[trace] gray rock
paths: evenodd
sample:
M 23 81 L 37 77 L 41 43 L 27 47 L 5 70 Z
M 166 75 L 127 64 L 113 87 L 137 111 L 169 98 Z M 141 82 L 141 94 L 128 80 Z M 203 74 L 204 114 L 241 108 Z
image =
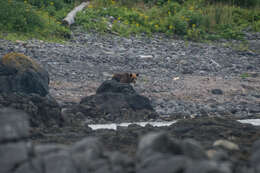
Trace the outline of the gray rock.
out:
M 97 138 L 89 137 L 90 138 L 86 138 L 76 143 L 72 146 L 71 151 L 72 155 L 80 153 L 79 154 L 85 153 L 84 154 L 85 156 L 89 158 L 89 160 L 96 159 L 102 157 L 103 153 L 103 147 L 99 140 Z
M 51 153 L 55 153 L 59 152 L 63 150 L 68 150 L 68 147 L 64 145 L 58 144 L 37 144 L 39 145 L 35 145 L 33 149 L 33 151 L 36 156 L 40 156 L 47 155 Z
M 212 94 L 218 95 L 222 95 L 223 93 L 224 92 L 220 89 L 213 89 L 211 90 Z
M 175 154 L 182 154 L 182 149 L 179 141 L 171 140 L 169 138 L 166 134 L 166 133 L 161 132 L 159 133 L 152 133 L 148 134 L 141 138 L 141 139 L 139 142 L 137 153 L 138 158 L 142 160 L 143 159 L 152 155 L 155 153 Z
M 87 117 L 95 118 L 99 122 L 101 117 L 108 121 L 118 122 L 123 121 L 138 121 L 143 120 L 143 121 L 151 119 L 155 119 L 158 115 L 154 110 L 148 98 L 144 96 L 138 94 L 133 90 L 132 86 L 128 84 L 123 84 L 112 80 L 110 81 L 105 81 L 97 91 L 97 94 L 89 96 L 83 98 L 78 105 L 74 106 L 71 110 L 72 113 L 76 114 L 80 112 Z
M 254 169 L 255 173 L 256 173 L 260 172 L 260 150 L 256 150 L 258 151 L 254 151 L 251 156 L 250 158 L 250 162 L 252 166 Z
M 129 173 L 133 173 L 135 170 L 135 165 L 132 159 L 129 157 L 128 156 L 116 151 L 108 154 L 109 160 L 109 161 L 111 164 L 111 168 L 113 173 L 120 173 L 124 172 Z
M 207 159 L 207 156 L 204 150 L 200 144 L 196 141 L 192 139 L 186 139 L 182 141 L 181 142 L 181 147 L 184 155 L 192 159 L 196 160 L 200 160 Z
M 236 144 L 227 140 L 221 139 L 222 140 L 218 140 L 214 142 L 213 146 L 217 146 L 222 147 L 229 150 L 239 150 L 239 146 Z
M 10 53 L 1 58 L 0 61 L 0 92 L 12 93 L 13 92 L 21 92 L 29 94 L 30 93 L 36 93 L 42 96 L 44 96 L 48 94 L 49 90 L 49 77 L 48 72 L 41 67 L 35 61 L 28 57 L 22 54 L 16 53 Z
M 46 173 L 77 173 L 77 169 L 76 166 L 73 161 L 69 153 L 70 152 L 63 151 L 59 151 L 61 152 L 53 153 L 49 154 L 43 157 L 44 166 L 45 170 Z
M 232 171 L 229 165 L 218 164 L 217 162 L 211 161 L 200 161 L 198 162 L 193 162 L 187 166 L 186 172 L 184 173 L 232 173 Z
M 122 83 L 118 82 L 114 80 L 108 80 L 104 82 L 99 86 L 99 87 L 96 92 L 98 94 L 99 94 L 107 92 L 117 93 L 132 94 L 136 94 L 136 92 L 130 84 Z
M 23 138 L 28 137 L 29 133 L 28 115 L 25 113 L 21 111 L 9 108 L 4 108 L 0 109 L 0 142 L 11 140 L 19 139 Z
M 40 126 L 58 126 L 62 124 L 63 120 L 61 114 L 61 109 L 59 105 L 55 99 L 49 95 L 43 97 L 37 94 L 14 93 L 0 93 L 0 106 L 7 107 L 11 107 L 17 109 L 22 110 L 28 114 L 29 116 L 30 125 L 39 127 Z
M 18 142 L 16 143 L 9 143 L 0 145 L 0 157 L 1 155 L 0 164 L 0 172 L 3 173 L 11 172 L 11 170 L 15 168 L 17 165 L 22 163 L 28 159 L 29 158 L 28 155 L 29 152 L 28 143 L 24 142 Z
M 259 151 L 260 149 L 260 140 L 256 140 L 258 141 L 255 141 L 252 147 L 252 152 Z
M 15 173 L 47 173 L 44 170 L 44 165 L 42 157 L 36 157 L 38 158 L 33 158 L 24 163 L 20 165 L 19 166 L 15 171 Z
M 229 155 L 223 150 L 214 150 L 212 149 L 207 151 L 207 156 L 211 159 L 217 161 L 224 161 L 229 160 Z
M 142 167 L 137 169 L 137 173 L 156 173 L 160 172 L 167 173 L 176 173 L 185 172 L 187 165 L 191 164 L 191 160 L 189 158 L 181 156 L 176 156 L 168 159 L 159 159 L 155 162 L 151 164 L 147 165 L 147 167 Z

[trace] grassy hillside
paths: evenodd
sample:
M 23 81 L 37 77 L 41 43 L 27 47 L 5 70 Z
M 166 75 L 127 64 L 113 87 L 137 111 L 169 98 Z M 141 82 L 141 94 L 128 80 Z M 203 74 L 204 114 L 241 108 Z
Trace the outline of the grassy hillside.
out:
M 0 0 L 0 38 L 4 38 L 13 40 L 22 39 L 36 38 L 46 40 L 60 41 L 65 39 L 71 34 L 69 29 L 61 25 L 61 22 L 64 17 L 79 1 L 71 0 Z
M 202 40 L 214 40 L 222 38 L 231 39 L 243 39 L 243 31 L 260 32 L 260 0 L 92 0 L 90 5 L 82 12 L 77 15 L 76 24 L 84 27 L 87 31 L 92 30 L 103 32 L 112 32 L 121 35 L 126 36 L 143 33 L 150 35 L 154 33 L 164 33 L 170 36 L 199 41 Z M 60 21 L 74 6 L 80 3 L 80 1 L 70 0 L 1 0 L 0 7 L 7 7 L 5 8 L 0 8 L 0 37 L 10 38 L 25 37 L 34 37 L 42 39 L 65 39 L 70 33 L 69 29 L 61 25 Z
M 89 30 L 93 29 L 103 32 L 111 31 L 121 35 L 125 35 L 143 33 L 151 34 L 156 33 L 165 33 L 171 36 L 180 36 L 191 40 L 214 39 L 224 38 L 229 39 L 243 39 L 243 30 L 248 30 L 253 32 L 260 31 L 260 0 L 131 0 L 93 0 L 91 5 L 85 11 L 78 15 L 77 20 L 77 25 L 83 25 L 85 29 Z

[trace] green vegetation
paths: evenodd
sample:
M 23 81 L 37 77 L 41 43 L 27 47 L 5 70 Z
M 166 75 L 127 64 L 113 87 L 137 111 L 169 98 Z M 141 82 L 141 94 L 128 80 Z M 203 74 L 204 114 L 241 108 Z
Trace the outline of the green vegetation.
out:
M 77 16 L 77 24 L 82 26 L 87 30 L 97 30 L 103 32 L 111 32 L 126 36 L 132 34 L 147 33 L 145 34 L 160 33 L 165 33 L 171 36 L 180 36 L 192 40 L 214 40 L 222 38 L 229 39 L 243 39 L 243 29 L 260 32 L 260 0 L 130 0 L 93 0 L 86 10 Z
M 164 33 L 170 36 L 183 38 L 196 41 L 207 40 L 215 40 L 223 38 L 228 39 L 243 39 L 243 30 L 249 30 L 255 32 L 260 32 L 260 0 L 92 0 L 89 6 L 82 12 L 77 15 L 76 24 L 82 26 L 88 31 L 93 30 L 101 32 L 110 32 L 121 35 L 126 36 L 144 33 L 148 35 L 155 33 Z M 46 40 L 63 40 L 70 36 L 70 30 L 61 24 L 62 20 L 69 11 L 83 0 L 0 0 L 0 38 L 15 40 L 20 39 L 36 38 Z
M 247 73 L 244 73 L 239 76 L 244 79 L 250 77 L 251 77 L 251 75 Z
M 52 40 L 57 41 L 62 40 L 70 36 L 70 30 L 60 24 L 63 17 L 67 14 L 74 5 L 74 1 L 62 0 L 0 0 L 0 38 L 10 39 L 12 40 L 21 39 L 36 38 L 46 40 Z

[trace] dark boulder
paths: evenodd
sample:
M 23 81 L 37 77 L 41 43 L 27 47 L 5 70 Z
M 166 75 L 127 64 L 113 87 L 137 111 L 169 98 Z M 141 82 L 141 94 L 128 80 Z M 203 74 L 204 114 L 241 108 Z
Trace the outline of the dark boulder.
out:
M 138 167 L 137 169 L 137 173 L 156 173 L 160 172 L 165 173 L 185 173 L 186 168 L 188 164 L 191 164 L 191 160 L 189 158 L 181 156 L 175 156 L 177 157 L 163 158 L 156 158 L 152 164 L 147 165 L 143 165 L 143 167 Z
M 211 92 L 212 94 L 219 95 L 223 95 L 223 91 L 220 89 L 212 89 Z
M 22 163 L 27 160 L 28 160 L 28 156 L 29 150 L 28 143 L 24 142 L 18 142 L 14 143 L 8 143 L 0 145 L 0 157 L 1 155 L 0 164 L 0 172 L 2 173 L 6 173 L 10 172 L 18 165 Z
M 253 145 L 252 150 L 252 154 L 250 159 L 252 167 L 254 168 L 255 173 L 256 173 L 260 172 L 260 140 L 257 140 Z
M 5 173 L 10 171 L 14 169 L 17 165 L 27 160 L 28 158 L 28 154 L 30 150 L 30 146 L 29 143 L 22 141 L 23 140 L 29 136 L 29 129 L 27 116 L 24 112 L 8 108 L 1 108 L 0 111 L 0 159 L 0 171 L 1 173 Z
M 204 160 L 206 161 L 193 162 L 187 166 L 185 173 L 232 173 L 232 172 L 231 168 L 229 164 L 222 163 L 218 163 L 213 161 L 208 160 Z
M 28 137 L 29 133 L 28 116 L 27 114 L 21 111 L 13 109 L 7 108 L 1 108 L 0 111 L 0 142 L 2 142 L 11 141 Z
M 126 83 L 122 83 L 118 82 L 115 80 L 108 80 L 104 82 L 103 82 L 99 88 L 97 89 L 96 93 L 98 94 L 110 92 L 115 93 L 134 94 L 136 94 L 136 92 L 131 85 L 130 85 Z
M 202 147 L 197 141 L 190 139 L 186 139 L 182 141 L 176 140 L 178 139 L 170 138 L 166 133 L 162 132 L 158 132 L 156 133 L 150 133 L 144 136 L 140 141 L 138 146 L 137 155 L 141 160 L 150 156 L 156 153 L 162 153 L 168 155 L 174 156 L 179 155 L 183 155 L 188 157 L 192 159 L 200 160 L 204 160 L 207 159 L 206 153 L 204 151 Z
M 29 114 L 30 125 L 34 127 L 45 126 L 49 126 L 60 125 L 64 122 L 61 116 L 61 109 L 59 105 L 56 100 L 49 95 L 43 97 L 37 94 L 14 93 L 13 93 L 1 93 L 0 96 L 0 107 L 9 107 L 24 111 Z
M 139 95 L 133 88 L 130 84 L 124 84 L 117 82 L 113 80 L 109 80 L 104 82 L 97 90 L 96 95 L 88 96 L 82 99 L 80 103 L 74 107 L 70 111 L 76 114 L 82 113 L 84 116 L 93 118 L 98 122 L 101 118 L 107 121 L 119 122 L 124 121 L 138 121 L 142 120 L 143 121 L 156 118 L 158 115 L 154 110 L 151 104 L 149 99 L 144 96 Z
M 42 96 L 44 96 L 48 94 L 49 86 L 48 88 L 49 81 L 49 77 L 48 72 L 39 66 L 35 61 L 28 57 L 22 54 L 16 53 L 10 53 L 3 56 L 0 60 L 0 93 L 3 92 L 8 93 L 17 92 L 21 92 L 29 94 L 30 93 L 36 93 Z

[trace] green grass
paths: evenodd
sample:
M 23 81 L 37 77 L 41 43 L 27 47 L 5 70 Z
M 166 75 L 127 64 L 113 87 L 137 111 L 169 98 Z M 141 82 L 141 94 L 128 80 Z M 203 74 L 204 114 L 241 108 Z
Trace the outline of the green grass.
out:
M 31 2 L 49 2 L 47 1 L 33 0 L 29 1 L 13 0 L 2 0 L 0 3 L 0 7 L 6 7 L 4 8 L 0 8 L 0 38 L 11 40 L 18 40 L 16 39 L 25 40 L 35 38 L 43 40 L 52 41 L 58 42 L 64 40 L 70 36 L 70 30 L 61 24 L 62 19 L 73 6 L 73 4 L 65 4 L 64 2 L 62 7 L 61 4 L 61 0 L 50 1 L 48 5 L 36 6 Z M 56 2 L 59 2 L 60 6 L 57 6 L 60 8 L 56 8 Z
M 82 12 L 77 15 L 76 24 L 82 26 L 88 31 L 98 31 L 101 33 L 109 32 L 124 36 L 136 35 L 144 33 L 150 35 L 157 33 L 164 33 L 171 37 L 180 37 L 189 40 L 199 41 L 224 39 L 243 39 L 243 30 L 250 30 L 253 32 L 260 32 L 260 0 L 130 0 L 92 0 L 90 5 Z M 6 8 L 0 8 L 0 38 L 15 40 L 19 39 L 24 40 L 32 38 L 53 41 L 63 41 L 70 36 L 70 29 L 61 24 L 62 20 L 72 8 L 83 0 L 0 0 L 0 7 Z
M 126 0 L 120 0 L 116 1 L 112 0 L 93 0 L 87 9 L 78 15 L 76 23 L 82 26 L 87 30 L 97 30 L 101 32 L 113 32 L 125 36 L 143 33 L 150 35 L 154 33 L 164 33 L 170 36 L 176 36 L 196 41 L 205 40 L 216 40 L 221 38 L 230 39 L 243 39 L 243 30 L 249 28 L 254 32 L 260 32 L 260 9 L 259 5 L 254 7 L 238 6 L 234 3 L 224 3 L 220 1 L 216 2 L 204 0 L 190 0 L 186 1 L 178 0 L 159 0 L 157 1 L 134 0 L 130 3 Z M 259 1 L 255 0 L 258 5 Z

